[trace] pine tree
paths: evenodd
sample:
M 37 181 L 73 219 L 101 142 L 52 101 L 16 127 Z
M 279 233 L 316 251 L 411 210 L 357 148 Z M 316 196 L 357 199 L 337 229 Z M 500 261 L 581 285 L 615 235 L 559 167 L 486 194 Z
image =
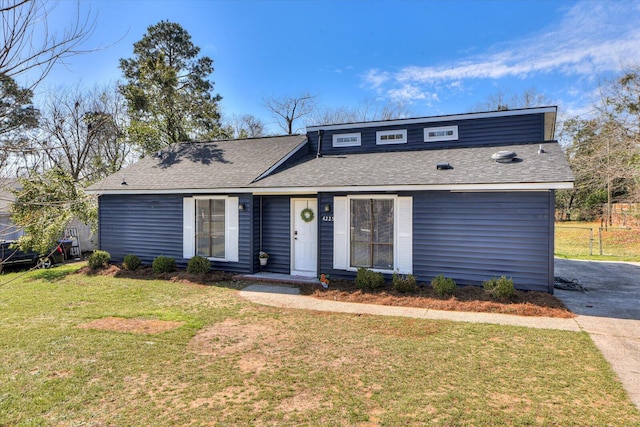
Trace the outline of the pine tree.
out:
M 120 88 L 127 101 L 131 122 L 128 130 L 130 138 L 146 153 L 150 153 L 176 142 L 198 139 L 213 139 L 226 137 L 221 127 L 218 103 L 222 99 L 220 95 L 213 93 L 214 83 L 207 78 L 213 71 L 213 60 L 205 56 L 198 57 L 201 49 L 194 45 L 188 32 L 178 24 L 167 21 L 163 21 L 147 28 L 147 32 L 142 39 L 134 44 L 134 58 L 120 60 L 120 66 L 128 83 Z

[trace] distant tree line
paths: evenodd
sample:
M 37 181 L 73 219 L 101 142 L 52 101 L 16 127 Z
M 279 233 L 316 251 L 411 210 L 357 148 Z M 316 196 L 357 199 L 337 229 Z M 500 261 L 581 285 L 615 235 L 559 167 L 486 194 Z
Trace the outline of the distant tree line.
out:
M 612 205 L 619 202 L 632 203 L 640 203 L 640 66 L 636 65 L 628 68 L 616 78 L 606 81 L 600 85 L 598 98 L 593 102 L 592 110 L 588 115 L 572 117 L 565 120 L 559 135 L 575 178 L 574 189 L 559 191 L 556 198 L 556 206 L 559 218 L 566 220 L 600 220 L 605 224 L 612 225 Z

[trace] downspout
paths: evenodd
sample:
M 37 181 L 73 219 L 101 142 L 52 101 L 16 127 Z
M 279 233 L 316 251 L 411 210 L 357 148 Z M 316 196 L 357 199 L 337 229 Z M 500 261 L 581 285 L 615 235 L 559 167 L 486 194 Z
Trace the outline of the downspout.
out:
M 321 151 L 321 147 L 322 139 L 324 132 L 325 131 L 321 129 L 319 130 L 318 131 L 318 146 L 317 153 L 316 157 L 322 157 Z

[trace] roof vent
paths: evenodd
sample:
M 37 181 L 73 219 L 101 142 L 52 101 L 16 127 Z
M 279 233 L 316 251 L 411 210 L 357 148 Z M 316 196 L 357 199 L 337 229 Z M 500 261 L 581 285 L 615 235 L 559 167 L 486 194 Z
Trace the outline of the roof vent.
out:
M 438 163 L 437 166 L 437 170 L 448 170 L 453 169 L 453 165 L 452 167 L 449 163 Z
M 517 153 L 510 151 L 498 151 L 491 156 L 492 159 L 499 163 L 510 163 L 514 161 L 517 157 Z

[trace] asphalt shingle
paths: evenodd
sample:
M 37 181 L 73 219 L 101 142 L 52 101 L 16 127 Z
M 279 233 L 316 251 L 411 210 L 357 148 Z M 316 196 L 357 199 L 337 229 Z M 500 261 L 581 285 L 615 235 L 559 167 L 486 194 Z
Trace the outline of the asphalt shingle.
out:
M 233 188 L 247 187 L 254 180 L 306 141 L 306 136 L 302 135 L 209 142 L 193 142 L 177 144 L 162 150 L 160 155 L 151 155 L 89 187 L 88 190 L 97 192 L 109 190 L 167 190 Z
M 258 180 L 261 175 L 306 141 L 305 135 L 201 143 L 182 143 L 164 150 L 161 155 L 148 156 L 137 163 L 91 186 L 89 190 L 97 192 L 111 190 L 193 190 L 285 188 L 289 187 L 319 189 L 323 187 L 425 185 L 489 184 L 545 183 L 570 183 L 574 179 L 562 149 L 557 142 L 452 148 L 432 150 L 384 152 L 337 155 L 318 157 L 309 155 Z M 502 150 L 515 152 L 518 158 L 510 163 L 498 163 L 491 158 L 492 154 Z M 453 168 L 440 171 L 435 167 L 440 163 L 448 163 Z
M 290 187 L 381 186 L 409 185 L 487 184 L 565 182 L 572 182 L 574 179 L 564 154 L 557 142 L 547 142 L 540 144 L 520 144 L 504 146 L 453 148 L 437 150 L 409 151 L 339 155 L 305 159 L 283 171 L 269 176 L 253 184 L 252 187 Z M 518 158 L 511 163 L 498 163 L 491 158 L 492 154 L 502 150 L 515 152 Z M 440 163 L 449 163 L 453 169 L 439 170 L 435 166 Z M 544 152 L 538 153 L 540 145 Z

